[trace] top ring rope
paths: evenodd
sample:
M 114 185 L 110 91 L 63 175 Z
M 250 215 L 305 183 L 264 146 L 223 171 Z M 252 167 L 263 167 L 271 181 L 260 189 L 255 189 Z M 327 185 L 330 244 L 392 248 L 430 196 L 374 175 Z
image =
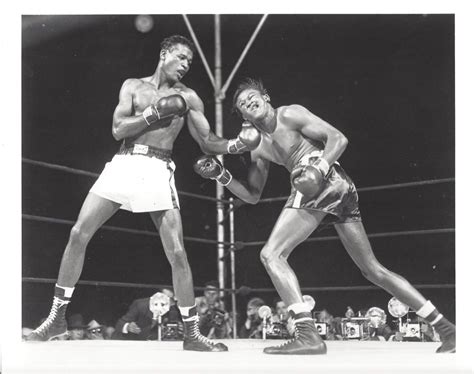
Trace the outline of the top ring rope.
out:
M 438 184 L 452 182 L 456 181 L 454 177 L 450 178 L 436 179 L 429 180 L 409 182 L 403 183 L 374 186 L 365 187 L 357 188 L 358 193 L 359 192 L 373 191 L 382 190 L 393 189 L 409 187 Z M 286 201 L 289 196 L 278 197 L 261 199 L 258 203 L 269 203 L 279 201 Z
M 73 168 L 61 165 L 53 164 L 41 161 L 34 160 L 26 158 L 22 158 L 22 162 L 29 164 L 43 167 L 47 168 L 84 176 L 97 177 L 101 174 L 97 173 Z M 226 199 L 220 199 L 212 197 L 197 194 L 183 191 L 178 191 L 180 195 L 197 198 L 203 200 L 218 202 L 229 204 L 231 202 Z

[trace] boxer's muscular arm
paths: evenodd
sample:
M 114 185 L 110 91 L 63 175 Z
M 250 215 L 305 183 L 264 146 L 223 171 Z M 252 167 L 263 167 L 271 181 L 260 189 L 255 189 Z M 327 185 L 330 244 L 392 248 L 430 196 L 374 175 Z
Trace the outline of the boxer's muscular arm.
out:
M 148 127 L 148 125 L 144 118 L 141 114 L 137 115 L 132 115 L 133 111 L 133 91 L 136 86 L 140 84 L 139 80 L 133 79 L 127 79 L 123 84 L 119 96 L 119 102 L 114 112 L 113 117 L 112 133 L 114 138 L 118 140 L 136 135 L 138 134 Z
M 325 121 L 318 117 L 302 106 L 298 105 L 293 105 L 286 107 L 282 114 L 285 122 L 291 125 L 293 129 L 300 131 L 303 135 L 313 140 L 322 141 L 325 145 L 323 156 L 330 166 L 336 161 L 337 161 L 344 151 L 348 143 L 347 138 L 338 130 Z
M 226 186 L 231 192 L 244 201 L 251 204 L 256 204 L 259 200 L 268 177 L 270 162 L 258 156 L 256 152 L 251 152 L 251 164 L 248 172 L 247 181 L 241 181 L 234 179 Z
M 206 154 L 224 154 L 228 153 L 227 148 L 228 140 L 219 137 L 211 131 L 209 123 L 204 115 L 204 106 L 202 101 L 194 91 L 187 89 L 183 96 L 184 96 L 187 102 L 189 109 L 187 116 L 188 127 L 191 135 L 199 145 L 202 151 Z

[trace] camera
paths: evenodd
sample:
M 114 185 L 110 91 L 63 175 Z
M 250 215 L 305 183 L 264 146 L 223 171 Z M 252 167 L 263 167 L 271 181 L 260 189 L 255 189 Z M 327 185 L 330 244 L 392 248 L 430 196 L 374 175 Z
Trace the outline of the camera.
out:
M 207 313 L 212 326 L 217 328 L 222 326 L 224 324 L 225 320 L 225 312 L 216 308 L 210 308 Z

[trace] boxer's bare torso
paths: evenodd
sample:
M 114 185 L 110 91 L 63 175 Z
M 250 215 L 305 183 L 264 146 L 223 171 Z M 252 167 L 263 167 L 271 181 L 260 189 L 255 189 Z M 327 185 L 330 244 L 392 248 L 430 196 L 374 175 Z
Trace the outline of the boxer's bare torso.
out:
M 275 109 L 276 124 L 274 121 L 269 133 L 261 129 L 261 133 L 262 139 L 257 149 L 252 152 L 252 157 L 264 159 L 286 167 L 290 172 L 302 157 L 307 154 L 317 150 L 321 150 L 325 147 L 323 143 L 318 143 L 305 137 L 299 129 L 295 127 L 292 119 L 288 117 L 289 111 L 299 109 L 295 106 L 283 106 Z
M 151 81 L 152 77 L 138 79 L 131 79 L 128 83 L 131 87 L 131 91 L 133 98 L 131 111 L 131 115 L 140 115 L 149 105 L 154 104 L 161 98 L 176 94 L 182 95 L 187 102 L 190 95 L 195 93 L 183 84 L 179 82 L 171 87 L 159 88 L 157 89 Z M 159 122 L 148 127 L 138 134 L 134 136 L 126 138 L 126 143 L 142 144 L 164 149 L 172 149 L 175 140 L 179 134 L 184 124 L 184 117 L 177 117 L 164 122 Z

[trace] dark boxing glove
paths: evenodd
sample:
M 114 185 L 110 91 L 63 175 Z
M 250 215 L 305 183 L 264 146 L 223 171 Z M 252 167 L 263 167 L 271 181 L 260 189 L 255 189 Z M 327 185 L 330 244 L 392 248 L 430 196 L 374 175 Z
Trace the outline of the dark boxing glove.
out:
M 230 183 L 232 179 L 232 175 L 228 170 L 224 168 L 220 161 L 214 156 L 203 155 L 195 162 L 194 167 L 194 171 L 198 174 L 204 178 L 208 179 L 212 179 L 225 186 L 226 186 Z
M 257 148 L 259 144 L 261 139 L 261 135 L 260 131 L 255 128 L 250 122 L 246 121 L 242 123 L 242 128 L 237 138 L 229 140 L 227 147 L 228 153 L 232 154 L 241 153 L 245 151 L 251 151 Z
M 307 165 L 302 165 L 295 168 L 291 174 L 291 182 L 296 189 L 306 197 L 312 198 L 320 194 L 326 185 L 326 177 L 329 171 L 329 165 L 325 159 L 321 158 L 311 158 Z
M 149 106 L 143 111 L 142 115 L 148 125 L 149 126 L 159 121 L 164 120 L 171 118 L 175 116 L 183 116 L 187 111 L 187 105 L 185 100 L 180 94 L 175 94 L 159 99 L 157 103 Z

